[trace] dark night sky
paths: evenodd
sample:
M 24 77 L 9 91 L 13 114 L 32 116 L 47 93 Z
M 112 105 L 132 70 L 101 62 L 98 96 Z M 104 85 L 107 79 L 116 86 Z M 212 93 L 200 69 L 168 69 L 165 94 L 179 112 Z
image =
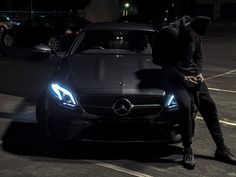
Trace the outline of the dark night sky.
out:
M 173 19 L 176 16 L 177 12 L 177 7 L 171 8 L 171 4 L 178 1 L 179 2 L 181 7 L 181 11 L 183 14 L 178 13 L 179 15 L 183 15 L 187 14 L 191 15 L 190 13 L 192 10 L 190 3 L 192 3 L 196 1 L 197 0 L 120 0 L 121 4 L 123 2 L 127 2 L 127 1 L 137 6 L 138 8 L 138 18 L 145 20 L 148 19 L 152 19 L 157 20 L 159 21 L 163 19 L 163 17 L 167 17 L 167 14 L 165 12 L 167 8 L 169 10 L 168 17 L 169 19 Z M 79 10 L 83 10 L 91 0 L 5 0 L 1 0 L 0 11 L 30 11 L 30 2 L 32 1 L 33 7 L 33 11 L 60 11 Z
M 90 0 L 32 0 L 34 10 L 48 10 L 67 9 L 82 9 L 88 4 Z M 121 2 L 126 1 L 124 2 L 128 1 L 132 2 L 140 7 L 155 10 L 161 9 L 159 8 L 170 5 L 172 1 L 173 2 L 178 1 L 176 0 L 120 0 Z M 30 4 L 31 0 L 1 0 L 0 10 L 26 10 L 30 8 Z M 189 0 L 179 0 L 180 2 L 183 1 L 188 1 L 190 2 Z M 191 0 L 191 2 L 192 2 L 196 0 Z
M 61 10 L 78 9 L 82 9 L 87 5 L 90 0 L 32 0 L 33 8 L 33 10 L 41 11 L 52 10 Z M 1 3 L 0 10 L 29 10 L 30 8 L 30 4 L 31 0 L 1 0 Z

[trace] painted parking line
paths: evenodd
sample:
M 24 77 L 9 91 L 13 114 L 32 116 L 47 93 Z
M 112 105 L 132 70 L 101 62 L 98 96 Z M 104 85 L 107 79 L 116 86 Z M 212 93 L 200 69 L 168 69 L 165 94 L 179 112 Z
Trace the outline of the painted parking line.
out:
M 101 162 L 94 160 L 84 160 L 87 162 L 92 163 L 96 165 L 104 167 L 110 169 L 120 172 L 134 176 L 139 177 L 153 177 L 153 176 L 142 173 L 128 169 L 114 165 L 106 163 Z
M 236 93 L 236 91 L 232 90 L 221 89 L 217 88 L 209 88 L 211 87 L 207 88 L 210 90 L 223 92 L 232 93 Z
M 231 74 L 235 72 L 236 72 L 236 69 L 229 71 L 222 74 L 221 74 L 207 78 L 204 80 L 208 80 L 220 77 Z
M 208 80 L 220 77 L 227 75 L 229 75 L 236 72 L 236 69 L 229 71 L 222 74 L 221 74 L 207 78 L 204 80 Z M 211 87 L 207 88 L 210 90 L 223 92 L 232 93 L 236 93 L 236 91 L 232 90 L 221 89 L 217 88 L 209 88 Z
M 236 126 L 236 123 L 225 121 L 219 120 L 220 123 L 232 126 Z M 203 118 L 198 116 L 197 115 L 197 119 L 203 120 Z

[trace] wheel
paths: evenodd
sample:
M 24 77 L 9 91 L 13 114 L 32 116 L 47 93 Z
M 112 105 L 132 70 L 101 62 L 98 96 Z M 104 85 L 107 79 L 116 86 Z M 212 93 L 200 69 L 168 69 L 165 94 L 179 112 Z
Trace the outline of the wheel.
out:
M 49 48 L 50 47 L 52 51 L 59 51 L 61 48 L 61 41 L 56 37 L 51 37 L 50 39 L 49 37 L 48 44 Z
M 42 94 L 39 99 L 36 105 L 36 116 L 37 124 L 39 129 L 42 134 L 46 135 L 48 131 L 47 124 L 47 120 L 49 113 L 48 115 L 48 111 L 46 107 L 45 100 L 45 94 Z
M 4 46 L 11 47 L 15 46 L 15 39 L 13 35 L 9 33 L 3 33 L 2 36 L 2 43 Z

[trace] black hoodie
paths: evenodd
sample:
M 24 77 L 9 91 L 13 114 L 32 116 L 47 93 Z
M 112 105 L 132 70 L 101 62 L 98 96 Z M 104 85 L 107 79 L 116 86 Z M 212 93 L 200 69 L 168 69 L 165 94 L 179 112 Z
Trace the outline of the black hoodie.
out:
M 174 66 L 177 70 L 179 77 L 182 78 L 189 75 L 194 76 L 202 72 L 202 56 L 201 41 L 201 37 L 197 35 L 197 36 L 193 37 L 190 35 L 190 31 L 186 28 L 186 24 L 190 22 L 191 18 L 189 16 L 185 16 L 175 21 L 168 26 L 162 27 L 159 33 L 157 40 L 157 46 L 154 50 L 153 56 L 154 60 L 153 62 L 164 65 Z

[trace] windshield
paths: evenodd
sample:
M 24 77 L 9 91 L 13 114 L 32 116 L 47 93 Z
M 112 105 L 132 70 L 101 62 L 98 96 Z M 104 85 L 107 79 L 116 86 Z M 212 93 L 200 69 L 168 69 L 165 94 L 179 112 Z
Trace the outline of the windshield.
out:
M 5 16 L 0 16 L 0 21 L 3 22 L 11 22 L 11 19 L 9 17 Z
M 84 34 L 76 50 L 76 53 L 111 53 L 132 54 L 152 54 L 152 48 L 154 36 L 154 32 L 147 31 L 133 30 L 89 30 L 84 33 Z

